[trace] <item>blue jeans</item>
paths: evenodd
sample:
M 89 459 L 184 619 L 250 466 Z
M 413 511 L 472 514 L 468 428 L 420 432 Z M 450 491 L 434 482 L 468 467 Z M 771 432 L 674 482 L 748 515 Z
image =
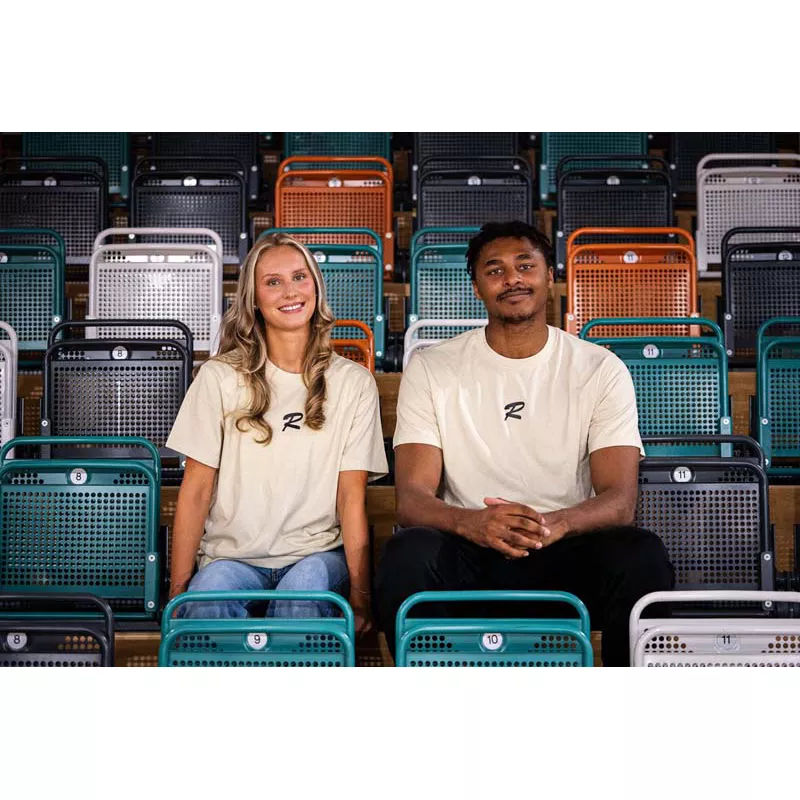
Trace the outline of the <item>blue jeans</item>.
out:
M 292 565 L 275 569 L 252 566 L 240 561 L 223 559 L 212 562 L 198 571 L 189 584 L 187 592 L 264 590 L 307 591 L 331 591 L 343 594 L 349 581 L 349 576 L 343 546 L 333 550 L 310 555 Z M 178 616 L 182 618 L 209 619 L 241 618 L 254 616 L 259 604 L 231 600 L 219 602 L 191 602 L 178 607 Z M 311 601 L 276 601 L 269 603 L 266 615 L 272 617 L 305 618 L 328 617 L 338 615 L 338 609 L 330 603 Z

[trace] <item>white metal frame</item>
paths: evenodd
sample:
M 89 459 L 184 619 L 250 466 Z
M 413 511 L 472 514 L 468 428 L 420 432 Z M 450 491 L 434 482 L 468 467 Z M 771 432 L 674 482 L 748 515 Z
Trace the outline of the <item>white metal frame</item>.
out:
M 89 277 L 89 303 L 87 319 L 116 318 L 142 319 L 148 317 L 136 312 L 135 303 L 143 298 L 129 297 L 132 308 L 116 308 L 114 315 L 101 315 L 100 308 L 104 291 L 113 286 L 113 276 L 110 281 L 104 280 L 118 271 L 121 281 L 128 274 L 137 270 L 163 274 L 166 266 L 169 270 L 189 272 L 204 264 L 210 265 L 210 291 L 208 335 L 195 329 L 185 317 L 180 308 L 165 308 L 154 318 L 179 320 L 186 323 L 193 332 L 195 351 L 208 352 L 212 355 L 217 351 L 222 312 L 223 298 L 223 265 L 221 251 L 216 252 L 208 245 L 174 244 L 146 244 L 137 243 L 102 245 L 95 249 L 90 262 Z M 120 336 L 116 329 L 110 328 L 103 331 L 102 336 Z M 87 338 L 96 338 L 99 329 L 87 328 Z M 140 329 L 133 337 L 144 335 L 145 329 Z M 179 298 L 184 302 L 189 302 L 192 298 Z M 197 256 L 203 256 L 203 261 L 197 262 Z
M 440 343 L 447 339 L 416 339 L 417 333 L 421 328 L 430 327 L 469 328 L 485 327 L 488 321 L 487 319 L 449 319 L 445 320 L 431 319 L 422 319 L 412 323 L 408 328 L 404 337 L 403 369 L 405 369 L 412 355 L 417 351 Z
M 0 446 L 16 436 L 15 426 L 17 389 L 18 339 L 15 331 L 8 323 L 0 321 L 0 328 L 8 335 L 7 339 L 0 338 L 0 357 L 4 362 L 2 394 L 0 392 Z
M 731 590 L 654 592 L 644 596 L 633 606 L 629 621 L 630 658 L 632 666 L 715 666 L 719 667 L 770 666 L 800 666 L 800 619 L 740 617 L 643 618 L 641 613 L 649 606 L 659 603 L 703 603 L 725 601 L 758 603 L 769 609 L 776 603 L 800 604 L 800 592 L 735 591 Z M 776 637 L 797 637 L 795 644 L 785 649 Z M 647 648 L 657 640 L 657 647 Z
M 706 155 L 697 165 L 697 232 L 696 236 L 698 271 L 710 277 L 720 277 L 719 269 L 711 271 L 709 265 L 721 265 L 720 245 L 725 232 L 736 227 L 800 226 L 800 155 L 780 153 L 726 153 Z M 709 222 L 720 215 L 711 213 L 715 195 L 722 191 L 739 196 L 759 192 L 760 200 L 748 207 L 746 213 L 732 208 L 730 217 L 725 223 L 726 231 L 709 232 Z M 726 162 L 745 161 L 762 162 L 751 166 L 726 167 L 721 165 L 709 166 L 715 162 Z M 796 213 L 793 205 L 778 201 L 779 196 L 785 198 L 787 191 L 796 195 Z M 797 166 L 768 166 L 763 162 L 791 162 Z M 778 215 L 789 207 L 793 211 L 791 220 Z

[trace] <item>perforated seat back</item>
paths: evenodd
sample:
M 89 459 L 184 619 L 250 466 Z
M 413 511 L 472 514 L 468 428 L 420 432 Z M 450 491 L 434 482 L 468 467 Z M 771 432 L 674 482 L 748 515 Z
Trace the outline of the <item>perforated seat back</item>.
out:
M 639 155 L 646 156 L 648 151 L 648 133 L 620 132 L 616 133 L 602 132 L 589 133 L 575 132 L 542 132 L 541 137 L 542 155 L 540 169 L 540 199 L 546 203 L 555 199 L 557 188 L 557 167 L 562 158 L 573 156 Z M 576 161 L 576 167 L 582 168 L 592 164 L 616 168 L 625 166 L 627 162 L 609 159 L 600 164 L 596 161 L 586 162 Z
M 129 161 L 130 151 L 130 138 L 128 133 L 108 132 L 104 133 L 88 132 L 71 132 L 47 133 L 22 133 L 23 156 L 89 156 L 103 159 L 108 169 L 108 191 L 112 194 L 120 194 L 124 198 L 128 198 L 130 179 Z
M 570 249 L 567 266 L 567 331 L 577 334 L 591 319 L 615 317 L 689 317 L 697 315 L 697 273 L 693 251 L 685 245 L 635 244 L 612 244 L 580 245 Z M 593 336 L 625 336 L 676 335 L 674 326 L 644 325 L 619 328 L 605 326 L 594 331 Z
M 59 253 L 49 246 L 0 244 L 0 317 L 14 328 L 18 338 L 19 351 L 44 350 L 51 327 L 62 320 L 65 287 L 64 264 Z
M 89 319 L 176 319 L 187 325 L 193 335 L 195 351 L 215 352 L 222 312 L 222 267 L 218 255 L 209 247 L 201 245 L 160 245 L 135 244 L 131 245 L 103 245 L 95 250 L 90 267 L 89 294 Z M 169 339 L 175 335 L 174 330 L 154 325 L 151 329 L 102 327 L 94 334 L 90 329 L 87 335 L 125 339 L 133 339 L 145 336 L 156 339 Z
M 106 225 L 107 189 L 105 176 L 91 171 L 65 170 L 54 164 L 50 169 L 33 159 L 26 159 L 29 168 L 22 172 L 0 171 L 0 228 L 34 228 L 53 229 L 60 234 L 66 245 L 66 264 L 84 265 L 89 263 L 95 236 Z
M 665 544 L 675 571 L 675 589 L 773 589 L 773 574 L 771 537 L 768 521 L 767 478 L 762 468 L 748 460 L 728 458 L 699 458 L 680 456 L 667 458 L 647 458 L 639 463 L 639 495 L 636 524 L 657 534 Z
M 470 277 L 467 270 L 466 246 L 458 244 L 423 245 L 416 248 L 412 257 L 410 288 L 410 306 L 409 325 L 421 319 L 432 320 L 482 319 L 487 317 L 485 305 L 474 294 Z M 425 329 L 426 338 L 448 338 L 464 331 L 454 327 L 430 326 Z
M 160 469 L 157 450 L 145 439 L 121 437 L 110 440 L 103 437 L 20 437 L 3 446 L 0 467 L 0 585 L 5 591 L 82 592 L 94 594 L 112 603 L 125 615 L 144 619 L 156 613 L 160 570 L 156 544 L 160 497 Z M 7 459 L 10 447 L 59 444 L 98 445 L 145 448 L 152 461 L 133 459 Z
M 800 154 L 756 154 L 738 153 L 734 154 L 712 154 L 702 159 L 697 168 L 697 249 L 698 267 L 701 272 L 720 268 L 722 261 L 721 243 L 727 231 L 740 227 L 800 227 Z M 763 235 L 740 236 L 738 241 L 764 241 Z M 741 161 L 751 162 L 752 166 L 728 166 Z M 792 234 L 790 241 L 800 241 L 800 234 Z M 788 166 L 768 166 L 772 162 L 788 164 Z
M 197 228 L 210 229 L 218 233 L 223 243 L 223 260 L 225 264 L 240 264 L 248 250 L 246 219 L 246 192 L 244 178 L 235 171 L 170 171 L 137 174 L 133 179 L 131 209 L 132 225 L 141 228 Z M 140 241 L 152 243 L 186 243 L 186 236 L 167 237 L 162 234 L 157 237 L 141 237 Z

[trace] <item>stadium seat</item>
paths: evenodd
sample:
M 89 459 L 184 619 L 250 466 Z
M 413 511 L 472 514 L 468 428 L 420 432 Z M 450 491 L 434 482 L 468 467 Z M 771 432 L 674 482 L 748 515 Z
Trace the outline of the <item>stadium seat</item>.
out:
M 207 245 L 175 244 L 101 244 L 95 249 L 90 266 L 88 319 L 179 320 L 191 330 L 196 352 L 216 353 L 222 313 L 222 267 L 218 251 Z M 144 336 L 160 339 L 174 338 L 175 331 L 155 326 L 147 329 L 99 328 L 97 334 L 114 338 L 140 338 Z
M 138 172 L 133 178 L 131 204 L 131 220 L 134 228 L 199 228 L 214 230 L 222 240 L 224 264 L 240 265 L 248 251 L 248 241 L 246 215 L 246 192 L 245 179 L 233 168 L 214 170 L 205 167 L 201 169 L 181 169 Z M 186 235 L 176 236 L 171 242 L 186 243 Z
M 308 160 L 295 157 L 284 160 L 280 166 L 275 191 L 275 228 L 368 229 L 378 234 L 382 241 L 385 277 L 390 280 L 394 273 L 393 188 L 392 168 L 388 161 L 378 157 L 358 159 L 364 167 L 354 169 L 340 166 L 352 159 L 332 156 L 316 159 L 325 168 L 315 169 L 294 169 L 293 165 L 304 165 Z M 326 232 L 318 235 L 306 234 L 300 240 L 307 244 L 312 243 L 372 244 L 372 238 L 367 234 L 356 235 L 343 232 L 333 239 L 334 235 Z
M 301 592 L 273 591 L 215 592 L 182 593 L 168 603 L 162 616 L 162 632 L 159 653 L 159 667 L 273 667 L 286 666 L 309 667 L 355 667 L 355 641 L 353 612 L 348 603 L 338 594 L 331 592 Z M 181 605 L 201 601 L 233 600 L 263 602 L 278 600 L 293 600 L 326 601 L 338 607 L 343 616 L 308 618 L 255 617 L 228 619 L 175 618 L 174 614 Z
M 707 155 L 714 153 L 762 153 L 775 151 L 775 137 L 773 133 L 750 132 L 741 133 L 729 132 L 693 132 L 691 133 L 672 133 L 670 148 L 670 168 L 673 173 L 673 185 L 676 192 L 695 194 L 696 190 L 696 169 L 700 160 Z M 735 162 L 729 166 L 737 166 Z
M 718 276 L 722 258 L 722 240 L 726 233 L 734 228 L 787 226 L 800 227 L 800 154 L 768 153 L 755 154 L 743 153 L 727 154 L 719 153 L 705 156 L 697 165 L 697 257 L 699 271 Z M 753 234 L 754 238 L 740 236 L 740 240 L 758 241 L 759 234 Z M 800 241 L 800 234 L 790 236 L 792 241 Z M 751 166 L 741 166 L 742 161 Z
M 381 367 L 385 350 L 386 320 L 383 308 L 383 260 L 380 239 L 374 232 L 352 229 L 351 234 L 372 236 L 376 239 L 371 245 L 357 244 L 335 244 L 328 242 L 306 242 L 318 264 L 326 285 L 327 301 L 337 319 L 358 319 L 372 330 L 377 368 Z M 320 229 L 290 229 L 270 229 L 262 233 L 258 240 L 272 233 L 285 233 L 300 241 L 309 238 L 316 239 L 321 238 Z M 361 332 L 338 330 L 337 338 L 361 338 Z M 330 233 L 331 238 L 341 234 Z M 324 229 L 330 232 L 339 229 Z
M 480 226 L 487 222 L 504 222 L 517 220 L 532 223 L 532 185 L 526 162 L 521 159 L 512 159 L 513 165 L 509 170 L 508 159 L 485 156 L 473 159 L 465 165 L 455 160 L 453 167 L 445 168 L 428 168 L 420 172 L 418 182 L 417 228 L 457 228 Z
M 567 241 L 573 232 L 582 228 L 631 228 L 648 229 L 670 227 L 673 223 L 672 196 L 669 171 L 666 162 L 661 158 L 648 157 L 645 162 L 638 156 L 619 157 L 614 160 L 628 166 L 607 167 L 603 155 L 561 158 L 556 172 L 557 186 L 556 275 L 563 278 L 566 270 Z M 662 241 L 651 234 L 638 241 Z
M 757 437 L 764 452 L 768 475 L 773 476 L 790 477 L 796 480 L 800 475 L 800 317 L 778 317 L 765 321 L 759 328 L 757 338 Z M 789 328 L 791 333 L 780 332 L 779 328 Z
M 636 392 L 640 434 L 644 437 L 731 434 L 731 426 L 728 390 L 728 363 L 721 329 L 713 321 L 696 318 L 624 318 L 620 319 L 593 319 L 582 327 L 580 337 L 611 350 L 624 362 L 631 374 Z M 705 327 L 712 332 L 712 336 L 669 336 L 657 335 L 643 336 L 591 337 L 588 332 L 597 327 L 608 327 L 616 331 L 631 326 L 652 328 L 657 325 L 679 326 L 692 330 Z M 702 455 L 702 446 L 674 443 L 651 446 L 647 455 Z
M 234 159 L 240 163 L 250 199 L 257 199 L 260 187 L 260 163 L 258 137 L 258 133 L 234 133 L 169 132 L 150 134 L 151 156 L 161 159 L 175 159 L 174 166 L 179 168 L 180 160 L 187 158 L 202 159 L 204 169 L 214 170 L 227 169 L 228 159 Z
M 800 592 L 718 591 L 677 591 L 652 593 L 644 596 L 635 604 L 630 616 L 630 641 L 631 663 L 633 667 L 800 667 L 800 619 L 773 615 L 765 619 L 743 616 L 729 617 L 708 617 L 708 602 L 735 604 L 740 607 L 749 604 L 770 608 L 790 607 L 795 617 L 800 603 Z M 656 605 L 677 604 L 696 608 L 693 617 L 646 618 L 642 614 Z
M 49 436 L 129 436 L 145 438 L 157 447 L 162 459 L 176 461 L 168 469 L 162 462 L 162 476 L 181 477 L 177 466 L 178 454 L 166 448 L 165 444 L 190 383 L 192 371 L 192 334 L 182 322 L 166 320 L 93 320 L 64 322 L 53 329 L 44 359 L 42 433 Z M 145 333 L 151 326 L 172 334 L 167 338 L 152 338 Z M 110 338 L 101 332 L 109 328 L 128 331 L 126 336 Z M 68 330 L 83 331 L 83 336 L 58 340 L 59 335 Z M 58 457 L 77 457 L 81 450 L 58 450 Z M 134 455 L 128 452 L 111 451 L 117 457 Z
M 0 321 L 0 337 L 5 337 L 0 339 L 0 445 L 13 438 L 16 430 L 16 407 L 18 348 L 16 332 L 8 323 Z
M 0 667 L 114 667 L 114 618 L 112 609 L 106 602 L 91 594 L 81 593 L 70 594 L 50 592 L 46 593 L 9 593 L 0 591 Z
M 422 319 L 414 322 L 408 326 L 404 338 L 403 370 L 406 367 L 412 355 L 419 350 L 436 345 L 449 338 L 459 335 L 477 327 L 485 326 L 488 321 L 485 317 L 476 319 Z
M 385 132 L 286 132 L 284 136 L 284 158 L 301 157 L 305 159 L 315 156 L 355 157 L 353 162 L 339 162 L 339 168 L 363 169 L 361 157 L 378 157 L 390 162 L 392 157 L 391 146 L 391 133 Z M 306 160 L 304 169 L 326 169 L 324 162 Z M 298 169 L 297 162 L 290 162 L 289 169 Z
M 45 350 L 50 329 L 62 320 L 64 311 L 65 275 L 62 252 L 48 245 L 20 244 L 0 244 L 0 318 L 12 326 L 17 334 L 19 351 L 24 354 L 33 351 Z
M 629 163 L 625 160 L 614 160 L 614 155 L 645 157 L 642 166 L 646 166 L 649 138 L 647 133 L 619 132 L 615 133 L 599 132 L 542 132 L 541 137 L 541 156 L 539 190 L 541 203 L 545 205 L 554 205 L 557 191 L 556 173 L 560 160 L 566 157 L 578 157 L 583 155 L 601 158 L 604 160 L 588 162 L 579 160 L 575 163 L 579 166 L 587 166 L 591 164 L 616 168 L 625 167 Z
M 517 134 L 508 132 L 419 132 L 414 134 L 413 147 L 412 182 L 412 199 L 417 200 L 417 188 L 420 175 L 427 169 L 450 169 L 455 167 L 473 169 L 481 164 L 480 159 L 487 157 L 498 158 L 497 164 L 500 169 L 512 170 L 519 167 Z
M 756 442 L 744 436 L 682 436 L 678 437 L 649 437 L 644 439 L 645 448 L 679 441 L 684 444 L 715 444 L 721 449 L 726 445 L 753 452 L 757 456 L 737 455 L 730 457 L 688 455 L 647 457 L 639 463 L 639 493 L 636 524 L 658 535 L 665 544 L 675 571 L 676 589 L 774 590 L 774 536 L 769 524 L 768 487 L 762 454 Z
M 563 592 L 521 591 L 444 591 L 416 593 L 405 600 L 398 611 L 396 619 L 396 666 L 401 667 L 591 667 L 593 663 L 589 616 L 584 605 L 576 596 Z M 557 603 L 569 607 L 573 617 L 561 618 L 504 617 L 476 618 L 443 617 L 440 604 L 447 604 L 450 610 L 457 603 L 480 603 L 483 608 L 494 603 L 513 604 L 531 602 Z M 409 612 L 426 604 L 436 604 L 438 616 L 425 617 L 409 616 Z
M 99 159 L 86 158 L 68 162 L 55 157 L 4 159 L 0 162 L 0 227 L 25 229 L 38 228 L 52 229 L 58 232 L 66 244 L 66 265 L 85 265 L 89 263 L 94 237 L 106 226 L 108 179 L 105 164 Z
M 373 333 L 369 326 L 359 320 L 347 319 L 335 321 L 331 341 L 335 351 L 344 357 L 359 363 L 373 373 L 375 372 L 375 347 Z
M 467 270 L 465 245 L 456 244 L 424 245 L 415 249 L 412 261 L 410 287 L 410 312 L 407 323 L 412 324 L 421 319 L 482 319 L 486 317 L 486 306 L 474 295 L 471 278 Z M 444 338 L 458 334 L 459 330 L 449 327 L 438 330 L 429 330 L 428 335 L 437 338 Z
M 145 439 L 129 437 L 35 437 L 14 438 L 0 448 L 0 592 L 78 592 L 95 594 L 114 608 L 117 619 L 151 620 L 158 611 L 160 582 L 160 557 L 157 546 L 160 497 L 160 462 L 157 449 Z M 92 458 L 21 458 L 20 448 L 64 445 L 95 447 L 143 448 L 148 456 L 142 459 Z M 13 447 L 17 451 L 14 460 L 8 456 Z
M 567 302 L 565 328 L 569 333 L 578 334 L 587 322 L 596 318 L 645 317 L 660 317 L 685 318 L 697 316 L 697 272 L 692 237 L 684 230 L 673 228 L 585 228 L 574 231 L 569 238 L 567 253 Z M 675 327 L 641 325 L 617 329 L 604 327 L 595 331 L 595 336 L 613 336 L 674 335 Z M 669 243 L 634 242 L 645 237 L 658 238 Z M 593 245 L 580 243 L 587 238 L 607 240 Z M 677 242 L 680 235 L 686 243 Z M 686 334 L 697 335 L 687 329 Z
M 759 327 L 770 318 L 800 316 L 800 242 L 789 240 L 791 234 L 800 234 L 800 228 L 767 227 L 763 228 L 734 228 L 726 233 L 721 243 L 722 261 L 722 290 L 725 339 L 728 355 L 743 365 L 753 366 L 756 359 L 756 340 Z M 736 241 L 743 236 L 747 238 L 748 242 Z
M 62 157 L 87 156 L 102 159 L 108 170 L 108 194 L 119 194 L 124 201 L 129 197 L 130 174 L 129 166 L 130 150 L 130 137 L 129 133 L 109 132 L 102 133 L 74 132 L 22 133 L 22 152 L 24 157 L 55 156 Z

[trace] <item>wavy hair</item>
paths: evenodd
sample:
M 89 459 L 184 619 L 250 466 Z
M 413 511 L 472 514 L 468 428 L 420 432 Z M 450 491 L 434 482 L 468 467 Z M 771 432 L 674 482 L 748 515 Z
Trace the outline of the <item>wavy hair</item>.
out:
M 327 303 L 325 285 L 319 266 L 309 250 L 298 241 L 283 233 L 272 233 L 258 240 L 248 253 L 241 267 L 235 298 L 222 319 L 219 350 L 214 358 L 233 366 L 244 378 L 249 391 L 249 402 L 246 408 L 236 411 L 236 428 L 243 433 L 250 427 L 262 435 L 256 441 L 267 446 L 272 440 L 272 429 L 264 417 L 271 404 L 271 388 L 266 376 L 268 353 L 264 317 L 255 304 L 255 281 L 257 264 L 262 254 L 273 248 L 283 246 L 293 247 L 302 254 L 311 273 L 316 287 L 316 306 L 310 321 L 310 336 L 303 363 L 303 380 L 308 392 L 305 407 L 305 424 L 313 430 L 321 429 L 325 421 L 324 406 L 327 388 L 325 374 L 332 357 L 331 332 L 334 322 L 334 317 Z

